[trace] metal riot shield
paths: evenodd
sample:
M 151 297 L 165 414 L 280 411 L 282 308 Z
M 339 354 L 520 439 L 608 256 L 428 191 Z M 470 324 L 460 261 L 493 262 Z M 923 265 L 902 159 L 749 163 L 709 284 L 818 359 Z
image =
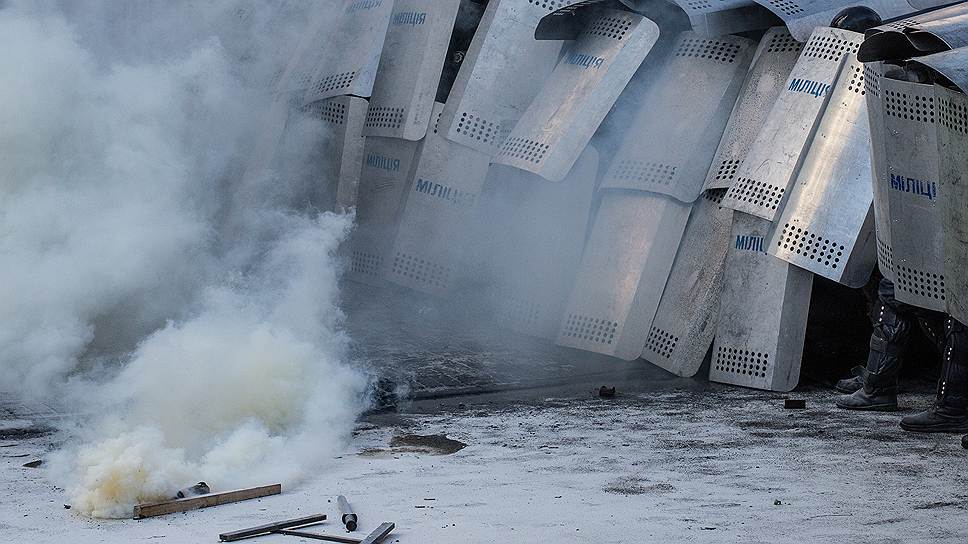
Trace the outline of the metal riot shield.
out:
M 673 263 L 689 214 L 690 206 L 665 196 L 641 191 L 604 190 L 556 339 L 557 344 L 631 360 L 639 358 L 645 347 L 645 342 Z
M 449 95 L 440 122 L 441 133 L 448 139 L 491 156 L 498 152 L 505 138 L 537 94 L 542 84 L 554 68 L 561 45 L 561 41 L 535 41 L 534 32 L 542 16 L 569 2 L 555 1 L 512 0 L 490 0 Z
M 732 185 L 737 170 L 744 159 L 759 130 L 786 82 L 790 73 L 804 45 L 795 40 L 784 27 L 776 27 L 769 30 L 760 41 L 750 69 L 744 81 L 704 183 L 704 190 L 726 188 Z
M 880 62 L 865 63 L 864 81 L 869 125 L 872 180 L 873 211 L 875 226 L 877 263 L 880 273 L 892 283 L 896 283 L 891 235 L 889 199 L 890 191 L 890 181 L 885 148 L 887 135 L 884 129 L 881 90 L 881 81 L 883 77 L 884 65 Z
M 640 106 L 629 131 L 614 158 L 602 183 L 603 188 L 643 190 L 667 195 L 686 203 L 692 203 L 699 195 L 711 161 L 722 135 L 754 51 L 754 42 L 744 38 L 725 36 L 712 39 L 702 38 L 692 32 L 684 32 L 679 36 L 670 56 L 652 77 L 653 82 L 639 101 Z
M 712 354 L 709 378 L 713 381 L 775 391 L 789 391 L 797 386 L 813 279 L 812 273 L 767 254 L 764 247 L 772 225 L 769 221 L 743 213 L 734 213 L 731 242 L 727 256 L 719 319 Z
M 334 0 L 340 6 L 338 11 L 331 9 L 333 19 L 325 29 L 328 35 L 317 43 L 314 51 L 318 58 L 313 70 L 311 84 L 306 93 L 305 102 L 312 102 L 341 95 L 350 95 L 368 98 L 371 94 L 393 6 L 393 0 Z
M 736 180 L 724 199 L 725 206 L 772 221 L 782 209 L 785 194 L 801 163 L 806 146 L 813 136 L 833 84 L 846 56 L 855 54 L 863 34 L 826 27 L 816 29 L 804 48 L 785 85 L 753 143 L 744 161 L 736 172 Z
M 754 0 L 758 3 L 772 11 L 786 23 L 794 37 L 801 41 L 805 41 L 817 27 L 823 27 L 829 25 L 834 17 L 842 10 L 849 7 L 861 6 L 869 8 L 876 12 L 884 20 L 905 15 L 917 11 L 907 0 Z
M 419 143 L 406 140 L 367 136 L 365 140 L 357 203 L 356 225 L 350 240 L 350 265 L 347 277 L 355 281 L 378 285 L 385 282 L 385 271 L 389 266 L 389 253 L 396 235 L 399 215 L 403 200 L 407 192 L 410 171 Z
M 733 211 L 720 205 L 725 189 L 716 189 L 705 193 L 694 204 L 671 271 L 645 342 L 641 357 L 676 375 L 687 377 L 695 375 L 702 363 L 713 339 L 719 315 L 719 303 L 723 285 L 726 254 L 728 249 Z
M 483 288 L 485 309 L 493 313 L 499 323 L 519 333 L 554 340 L 580 262 L 592 206 L 598 167 L 598 153 L 593 147 L 587 146 L 564 181 L 551 183 L 533 174 L 515 168 L 491 165 L 478 211 L 478 231 L 473 244 L 467 245 L 471 256 L 467 261 L 470 265 L 466 276 Z
M 945 78 L 955 87 L 963 90 L 968 88 L 968 47 L 937 53 L 923 57 L 919 57 L 910 61 L 912 65 L 925 67 L 939 74 Z
M 393 9 L 364 127 L 364 135 L 402 138 L 409 140 L 419 140 L 427 133 L 439 81 L 461 0 L 396 0 Z
M 886 60 L 900 60 L 965 46 L 968 45 L 968 4 L 961 3 L 899 20 L 866 31 L 867 38 L 858 51 L 858 58 L 863 62 Z
M 829 101 L 796 179 L 790 188 L 790 194 L 768 243 L 768 253 L 814 273 L 850 287 L 858 288 L 867 283 L 876 261 L 872 203 L 871 164 L 869 145 L 870 135 L 866 109 L 863 64 L 850 55 L 835 83 Z
M 488 169 L 489 157 L 479 152 L 446 140 L 435 126 L 420 144 L 404 197 L 404 203 L 385 276 L 388 281 L 416 290 L 432 294 L 442 294 L 451 288 L 457 271 L 461 252 L 467 242 L 473 211 Z M 434 104 L 433 119 L 438 118 L 444 105 Z
M 494 162 L 533 172 L 551 181 L 561 181 L 568 173 L 590 139 L 658 38 L 659 30 L 653 21 L 628 11 L 602 10 L 599 16 L 589 21 L 575 41 L 566 44 L 564 53 L 549 78 L 503 144 Z
M 888 197 L 893 255 L 896 279 L 895 284 L 896 298 L 900 301 L 932 310 L 945 311 L 946 299 L 946 282 L 943 268 L 943 245 L 941 215 L 939 200 L 948 198 L 939 182 L 939 162 L 936 125 L 937 117 L 933 85 L 892 79 L 894 72 L 881 79 L 882 107 L 882 119 L 886 135 L 885 142 L 886 162 L 890 186 Z
M 942 201 L 941 207 L 943 230 L 944 272 L 949 288 L 947 292 L 947 312 L 962 323 L 968 323 L 968 208 L 965 204 L 968 200 L 968 96 L 961 92 L 936 85 L 935 89 L 939 113 L 937 126 L 939 141 L 940 169 L 940 181 L 945 197 Z
M 331 128 L 331 132 L 324 145 L 323 164 L 325 170 L 322 176 L 322 185 L 335 184 L 335 195 L 326 199 L 335 201 L 336 209 L 345 210 L 356 205 L 361 165 L 363 156 L 364 142 L 361 132 L 367 109 L 367 101 L 361 98 L 348 96 L 341 96 L 309 104 L 303 107 L 312 117 L 321 121 Z

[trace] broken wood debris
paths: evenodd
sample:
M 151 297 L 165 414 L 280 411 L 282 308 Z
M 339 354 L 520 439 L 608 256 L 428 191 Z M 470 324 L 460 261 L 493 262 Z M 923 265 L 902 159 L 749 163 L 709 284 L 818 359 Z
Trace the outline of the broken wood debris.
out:
M 281 490 L 281 483 L 269 485 L 211 494 L 188 498 L 178 499 L 154 503 L 148 503 L 134 506 L 133 518 L 138 519 L 226 504 L 251 499 L 280 494 Z
M 327 514 L 316 514 L 308 516 L 277 522 L 225 533 L 219 535 L 219 540 L 227 542 L 268 534 L 280 530 L 305 526 L 327 520 Z

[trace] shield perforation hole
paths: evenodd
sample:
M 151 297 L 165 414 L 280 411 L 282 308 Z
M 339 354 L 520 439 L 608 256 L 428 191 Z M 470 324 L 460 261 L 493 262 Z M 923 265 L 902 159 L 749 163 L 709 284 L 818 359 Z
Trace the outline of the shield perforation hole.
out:
M 334 99 L 317 101 L 302 107 L 302 111 L 308 113 L 312 118 L 321 120 L 336 125 L 341 125 L 345 122 L 346 108 L 345 104 L 341 104 Z
M 488 145 L 495 145 L 499 132 L 499 125 L 483 118 L 463 111 L 457 124 L 456 131 L 457 133 L 469 138 Z
M 499 154 L 501 156 L 514 158 L 527 161 L 536 164 L 542 162 L 550 146 L 527 138 L 508 138 L 504 143 Z
M 540 8 L 549 11 L 554 11 L 563 6 L 564 4 L 569 3 L 568 0 L 528 0 L 529 4 Z
M 677 166 L 655 162 L 631 160 L 622 160 L 618 164 L 613 175 L 615 179 L 630 181 L 637 181 L 642 183 L 663 186 L 669 186 L 673 183 L 676 174 Z
M 772 36 L 766 51 L 768 53 L 795 52 L 802 50 L 803 44 L 795 39 L 788 33 L 777 33 Z
M 542 310 L 541 304 L 527 297 L 520 297 L 514 296 L 505 300 L 500 316 L 506 321 L 513 323 L 519 326 L 532 326 L 538 323 Z
M 939 99 L 939 120 L 942 126 L 953 132 L 964 134 L 968 134 L 968 106 L 954 102 L 945 98 Z
M 912 93 L 907 93 L 890 90 L 885 90 L 884 95 L 884 111 L 886 115 L 910 121 L 933 124 L 935 120 L 935 114 L 934 97 Z
M 707 200 L 712 202 L 716 204 L 721 204 L 724 197 L 726 193 L 727 189 L 711 189 L 703 192 L 703 197 Z
M 865 75 L 864 70 L 861 66 L 853 65 L 852 70 L 851 79 L 848 84 L 848 90 L 864 95 L 866 90 L 864 83 Z
M 688 0 L 685 5 L 692 10 L 696 11 L 700 11 L 707 10 L 712 8 L 712 4 L 707 0 Z
M 312 69 L 304 69 L 294 74 L 290 79 L 292 82 L 292 86 L 293 90 L 308 89 L 312 82 Z
M 382 267 L 382 256 L 363 251 L 357 250 L 352 251 L 350 267 L 351 272 L 372 276 L 379 276 L 379 272 Z
M 398 128 L 403 125 L 404 117 L 404 108 L 382 107 L 370 107 L 364 125 L 367 128 Z
M 563 336 L 570 338 L 607 345 L 612 344 L 617 329 L 618 323 L 607 319 L 597 318 L 576 314 L 569 314 L 562 331 Z
M 892 247 L 878 237 L 877 240 L 877 254 L 879 266 L 884 270 L 894 272 L 893 252 Z
M 742 161 L 741 159 L 727 159 L 722 161 L 719 169 L 715 177 L 716 180 L 732 180 L 735 176 L 737 170 Z
M 838 62 L 847 54 L 855 54 L 860 44 L 834 36 L 828 35 L 817 34 L 810 39 L 804 49 L 803 56 Z
M 764 352 L 756 352 L 723 346 L 719 346 L 714 367 L 717 371 L 755 378 L 765 378 L 769 364 L 769 354 Z
M 592 35 L 617 40 L 622 40 L 626 35 L 630 29 L 633 23 L 632 19 L 610 16 L 604 16 L 597 20 L 580 33 L 580 36 Z
M 712 40 L 692 38 L 685 38 L 680 43 L 674 55 L 680 57 L 689 57 L 706 59 L 720 62 L 733 63 L 740 49 L 738 45 L 728 43 L 716 40 Z
M 761 182 L 750 178 L 739 177 L 736 184 L 730 188 L 727 194 L 727 198 L 742 202 L 746 202 L 758 207 L 772 210 L 776 210 L 783 197 L 786 188 L 777 187 L 765 182 Z
M 783 13 L 790 16 L 800 14 L 805 10 L 797 3 L 789 0 L 767 0 L 768 3 Z
M 794 253 L 809 260 L 836 270 L 839 266 L 845 250 L 845 246 L 804 229 L 786 223 L 783 228 L 781 235 L 781 240 L 777 242 L 777 246 L 789 253 Z
M 442 116 L 443 111 L 441 111 L 434 117 L 433 124 L 433 134 L 437 134 L 439 130 L 439 123 Z
M 871 94 L 876 97 L 880 97 L 879 79 L 879 75 L 872 65 L 864 64 L 864 76 L 863 80 L 866 93 Z
M 317 93 L 325 93 L 337 90 L 345 89 L 350 87 L 355 79 L 358 73 L 357 71 L 351 71 L 325 76 L 318 80 L 314 87 Z
M 915 19 L 903 19 L 903 20 L 891 22 L 885 25 L 898 30 L 903 31 L 920 23 Z
M 450 268 L 403 252 L 396 252 L 391 270 L 394 274 L 404 277 L 423 285 L 444 289 L 448 287 L 450 275 Z
M 896 282 L 896 287 L 901 290 L 923 298 L 933 299 L 943 301 L 946 299 L 945 288 L 945 279 L 944 275 L 930 272 L 913 267 L 909 267 L 898 264 L 895 267 Z
M 652 326 L 646 341 L 646 348 L 657 355 L 667 359 L 671 357 L 678 343 L 679 339 L 677 336 L 656 326 Z

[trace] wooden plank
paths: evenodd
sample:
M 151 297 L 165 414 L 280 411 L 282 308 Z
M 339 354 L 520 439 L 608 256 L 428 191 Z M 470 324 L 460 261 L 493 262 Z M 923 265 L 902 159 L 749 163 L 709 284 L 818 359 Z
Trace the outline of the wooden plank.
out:
M 310 516 L 282 521 L 220 534 L 218 539 L 228 542 L 270 533 L 279 530 L 298 527 L 321 522 L 327 519 L 327 514 L 316 514 Z
M 395 527 L 394 523 L 390 523 L 384 522 L 380 526 L 361 541 L 361 544 L 378 544 L 384 540 Z
M 318 534 L 302 531 L 286 529 L 273 530 L 273 533 L 312 539 L 345 544 L 359 544 L 363 541 L 357 538 L 345 537 L 333 535 Z
M 281 493 L 281 483 L 269 485 L 211 494 L 194 497 L 161 502 L 136 505 L 133 511 L 133 518 L 138 519 L 214 506 L 256 498 L 279 494 Z

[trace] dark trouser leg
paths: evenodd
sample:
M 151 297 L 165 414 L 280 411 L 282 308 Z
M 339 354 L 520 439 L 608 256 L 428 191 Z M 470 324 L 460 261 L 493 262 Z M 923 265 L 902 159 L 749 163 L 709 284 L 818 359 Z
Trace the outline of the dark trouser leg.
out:
M 897 302 L 894 297 L 894 284 L 883 278 L 878 287 L 879 304 L 873 308 L 873 330 L 870 341 L 870 351 L 866 367 L 862 373 L 863 386 L 852 394 L 839 397 L 836 402 L 840 408 L 859 410 L 878 410 L 889 411 L 897 409 L 897 381 L 901 366 L 900 353 L 906 346 L 909 339 L 913 315 L 908 306 Z
M 901 427 L 906 430 L 920 432 L 968 432 L 968 329 L 960 322 L 948 317 L 945 323 L 944 334 L 944 344 L 941 377 L 939 381 L 937 397 L 934 406 L 925 412 L 906 417 L 901 420 Z

